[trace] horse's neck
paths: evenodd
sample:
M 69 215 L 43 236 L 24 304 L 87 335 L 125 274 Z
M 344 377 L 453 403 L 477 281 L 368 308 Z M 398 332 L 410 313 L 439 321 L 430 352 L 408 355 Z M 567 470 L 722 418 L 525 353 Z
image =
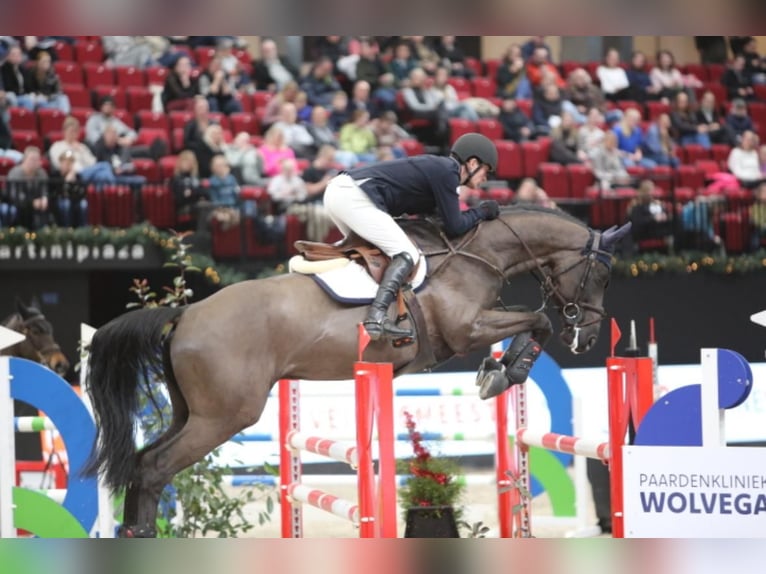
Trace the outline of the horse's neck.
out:
M 587 229 L 565 218 L 543 212 L 522 212 L 504 219 L 507 226 L 500 222 L 494 225 L 490 236 L 491 250 L 501 258 L 502 268 L 508 270 L 510 275 L 526 272 L 535 267 L 538 263 L 544 265 L 549 264 L 553 265 L 558 257 L 584 246 L 587 240 Z

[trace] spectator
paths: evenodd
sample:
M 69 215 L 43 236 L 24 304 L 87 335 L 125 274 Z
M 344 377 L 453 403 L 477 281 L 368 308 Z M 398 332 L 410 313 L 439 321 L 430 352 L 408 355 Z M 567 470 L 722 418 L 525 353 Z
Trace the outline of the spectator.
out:
M 211 177 L 211 167 L 213 157 L 217 155 L 223 155 L 224 149 L 224 140 L 222 127 L 218 124 L 211 123 L 205 130 L 200 141 L 193 150 L 197 158 L 200 173 L 200 177 L 204 179 Z
M 671 121 L 669 115 L 663 113 L 650 126 L 644 139 L 642 148 L 644 153 L 644 158 L 652 161 L 659 165 L 677 167 L 679 163 L 679 160 L 675 153 L 676 145 L 671 135 Z
M 166 111 L 183 110 L 193 109 L 195 96 L 200 94 L 198 79 L 192 76 L 192 66 L 190 58 L 185 55 L 181 55 L 176 61 L 171 71 L 167 76 L 162 94 L 162 100 Z
M 275 122 L 274 126 L 278 126 L 282 131 L 284 135 L 286 144 L 295 151 L 296 157 L 304 158 L 308 158 L 312 156 L 314 145 L 314 141 L 312 136 L 304 125 L 297 123 L 297 111 L 295 105 L 291 103 L 284 103 L 282 106 L 279 121 Z
M 407 156 L 406 152 L 401 145 L 401 141 L 412 138 L 402 127 L 398 125 L 398 119 L 396 113 L 391 111 L 387 111 L 375 120 L 374 119 L 371 125 L 379 147 L 385 147 L 391 150 L 394 159 L 403 158 Z
M 211 203 L 215 207 L 236 207 L 238 202 L 240 191 L 240 187 L 232 173 L 230 167 L 223 154 L 214 154 L 211 158 L 209 170 L 210 174 L 207 188 Z
M 468 79 L 472 78 L 474 74 L 472 70 L 466 64 L 465 52 L 456 44 L 456 36 L 440 36 L 435 48 L 437 53 L 441 59 L 441 65 L 447 67 L 450 71 L 452 76 L 457 77 L 462 77 Z
M 10 107 L 19 106 L 31 110 L 35 110 L 35 100 L 32 94 L 29 93 L 29 82 L 30 84 L 29 72 L 23 64 L 23 53 L 20 46 L 16 44 L 10 46 L 4 63 L 0 67 L 0 82 L 5 92 L 5 97 Z
M 617 135 L 612 131 L 606 131 L 601 147 L 593 154 L 592 161 L 593 172 L 602 190 L 607 191 L 613 186 L 628 185 L 632 182 L 630 176 L 626 170 L 620 153 L 617 147 Z
M 187 149 L 182 151 L 178 156 L 170 183 L 170 188 L 174 198 L 179 230 L 195 228 L 198 216 L 197 211 L 197 206 L 206 196 L 202 189 L 199 177 L 199 171 L 196 157 L 192 151 Z
M 0 201 L 0 226 L 9 226 L 14 224 L 18 215 L 20 225 L 32 230 L 38 230 L 51 222 L 48 199 L 48 175 L 42 167 L 41 152 L 37 146 L 28 146 L 25 150 L 20 164 L 12 168 L 7 175 L 6 201 Z
M 708 126 L 699 124 L 695 112 L 690 108 L 688 95 L 682 91 L 677 93 L 671 115 L 671 123 L 675 137 L 681 145 L 696 144 L 700 145 L 707 149 L 711 147 L 710 138 L 708 132 Z
M 632 225 L 631 232 L 633 240 L 637 243 L 653 239 L 664 239 L 669 242 L 672 231 L 668 215 L 662 203 L 654 198 L 654 183 L 650 180 L 644 180 L 638 185 L 636 198 L 628 205 L 628 218 Z
M 378 113 L 385 111 L 396 111 L 398 105 L 397 100 L 398 91 L 394 75 L 388 71 L 380 77 L 378 85 L 372 94 L 372 99 Z
M 328 183 L 338 172 L 335 163 L 335 148 L 330 145 L 322 145 L 319 149 L 316 156 L 310 165 L 303 171 L 302 178 L 306 186 L 307 197 L 310 201 L 315 202 L 321 201 L 324 192 Z
M 297 166 L 295 160 L 290 158 L 285 158 L 279 161 L 280 168 L 278 173 L 269 181 L 267 189 L 268 193 L 275 205 L 276 212 L 280 214 L 286 212 L 289 205 L 295 202 L 302 202 L 308 197 L 306 185 L 298 173 Z
M 62 227 L 79 227 L 87 224 L 88 218 L 88 204 L 83 183 L 78 174 L 76 165 L 78 160 L 75 153 L 70 149 L 64 149 L 60 154 L 56 156 L 57 176 L 51 187 L 51 194 L 53 198 L 56 223 Z
M 332 98 L 336 92 L 341 91 L 341 87 L 333 75 L 334 67 L 333 63 L 329 58 L 323 57 L 316 62 L 307 77 L 302 80 L 301 89 L 307 93 L 309 103 L 313 106 L 318 105 L 329 106 Z
M 593 84 L 590 74 L 584 68 L 577 68 L 572 71 L 567 79 L 566 99 L 573 104 L 577 123 L 584 123 L 587 112 L 592 108 L 597 108 L 603 112 L 605 111 L 604 98 L 603 94 L 599 88 Z
M 516 101 L 513 97 L 507 97 L 502 100 L 501 110 L 498 119 L 503 128 L 503 139 L 511 140 L 517 143 L 520 143 L 534 138 L 536 134 L 536 129 L 534 124 L 530 118 L 523 112 L 519 108 Z
M 532 99 L 532 89 L 526 73 L 525 61 L 521 54 L 521 49 L 518 44 L 512 44 L 507 49 L 504 54 L 496 73 L 497 96 L 501 98 L 512 97 L 518 99 Z
M 22 153 L 12 148 L 13 142 L 11 131 L 6 116 L 6 111 L 4 93 L 0 83 L 0 158 L 8 159 L 16 163 L 20 162 L 22 158 Z
M 627 99 L 642 103 L 651 100 L 655 100 L 659 97 L 662 89 L 659 84 L 655 85 L 647 68 L 647 62 L 645 54 L 640 51 L 635 51 L 632 56 L 630 66 L 626 72 L 629 84 L 629 91 Z
M 552 52 L 549 45 L 545 43 L 545 36 L 532 36 L 521 48 L 521 56 L 526 61 L 533 57 L 538 50 L 545 50 L 547 60 L 552 60 Z
M 710 195 L 697 195 L 693 200 L 689 201 L 682 207 L 680 215 L 682 233 L 682 247 L 688 249 L 696 249 L 706 251 L 721 249 L 721 239 L 715 232 L 713 224 L 714 215 L 718 210 L 719 197 Z
M 349 109 L 348 95 L 342 90 L 334 93 L 329 110 L 328 123 L 333 131 L 338 132 L 350 119 L 352 114 Z
M 449 136 L 448 116 L 443 102 L 438 91 L 426 86 L 426 73 L 420 68 L 416 68 L 411 71 L 408 86 L 402 89 L 402 96 L 406 107 L 414 118 L 427 120 L 430 124 L 427 130 L 419 131 L 418 138 L 427 141 L 433 145 L 446 146 Z
M 202 143 L 202 139 L 205 132 L 209 126 L 218 123 L 210 117 L 209 101 L 202 95 L 194 97 L 193 116 L 184 126 L 183 144 L 185 149 L 196 150 Z
M 761 162 L 758 147 L 758 139 L 755 133 L 751 131 L 746 131 L 742 136 L 741 141 L 738 147 L 733 148 L 730 152 L 727 163 L 729 171 L 736 177 L 742 187 L 749 189 L 754 189 L 762 186 L 766 183 L 766 179 L 762 171 Z
M 430 76 L 433 76 L 440 64 L 440 58 L 438 54 L 426 41 L 424 36 L 409 36 L 412 54 L 415 59 L 419 62 L 419 66 Z
M 651 71 L 650 76 L 653 85 L 659 96 L 671 100 L 675 98 L 677 94 L 689 88 L 694 88 L 701 87 L 702 83 L 695 77 L 691 75 L 684 76 L 677 67 L 673 56 L 671 52 L 667 50 L 662 50 L 658 52 L 656 65 Z M 693 96 L 693 91 L 689 91 L 689 95 Z
M 371 86 L 367 81 L 361 80 L 357 80 L 354 84 L 352 90 L 351 98 L 349 99 L 347 108 L 350 113 L 357 109 L 364 109 L 373 117 L 377 116 L 377 110 L 371 99 Z
M 115 109 L 114 99 L 107 95 L 101 99 L 99 111 L 90 115 L 87 120 L 85 126 L 85 137 L 86 143 L 92 147 L 101 139 L 107 127 L 112 126 L 118 134 L 119 144 L 123 146 L 130 146 L 134 144 L 137 138 L 137 133 L 114 115 Z
M 652 168 L 657 165 L 653 160 L 643 156 L 642 148 L 644 141 L 644 136 L 640 126 L 641 114 L 636 108 L 630 108 L 625 111 L 622 121 L 615 125 L 612 131 L 617 135 L 618 147 L 625 167 L 640 166 L 647 168 Z
M 755 192 L 755 200 L 749 209 L 749 218 L 751 226 L 751 248 L 754 251 L 760 248 L 764 238 L 766 238 L 766 185 L 760 185 Z
M 210 110 L 214 112 L 221 112 L 227 115 L 242 112 L 243 108 L 239 98 L 235 81 L 231 78 L 230 74 L 223 68 L 221 59 L 216 56 L 211 59 L 206 70 L 199 76 L 199 93 L 203 96 L 207 98 Z
M 290 203 L 286 210 L 290 214 L 296 216 L 306 227 L 306 238 L 311 241 L 323 241 L 335 224 L 329 217 L 322 202 L 323 194 L 330 179 L 338 173 L 333 164 L 334 149 L 329 146 L 323 146 L 310 166 L 305 170 L 300 178 L 289 173 L 293 168 L 286 165 L 287 172 L 277 176 L 272 180 L 273 188 L 268 191 L 278 194 L 285 190 L 294 191 L 302 186 L 305 192 L 304 198 Z M 283 179 L 284 183 L 280 183 L 278 179 Z M 288 183 L 292 178 L 293 184 Z
M 403 41 L 398 44 L 395 49 L 394 57 L 389 64 L 389 71 L 393 74 L 395 86 L 401 88 L 407 86 L 409 82 L 411 73 L 414 69 L 418 67 L 418 63 L 412 54 L 409 43 Z
M 237 181 L 245 185 L 250 185 L 263 187 L 267 184 L 268 180 L 264 172 L 264 161 L 256 147 L 251 144 L 250 135 L 246 132 L 240 132 L 234 138 L 231 144 L 226 144 L 223 146 L 226 159 Z
M 80 134 L 80 123 L 74 116 L 68 116 L 64 121 L 62 126 L 63 134 L 63 139 L 52 144 L 49 150 L 49 155 L 52 167 L 59 172 L 63 171 L 59 163 L 59 158 L 64 156 L 64 152 L 73 152 L 66 158 L 72 160 L 72 165 L 68 166 L 67 173 L 72 172 L 73 176 L 80 175 L 84 181 L 113 181 L 113 175 L 109 164 L 99 164 L 89 148 L 79 140 Z
M 281 110 L 281 106 L 285 103 L 295 103 L 300 92 L 299 84 L 293 81 L 289 81 L 269 100 L 265 107 L 262 125 L 266 129 L 279 119 Z
M 606 53 L 603 64 L 598 66 L 596 73 L 600 83 L 602 91 L 607 100 L 615 101 L 628 99 L 630 92 L 629 88 L 630 84 L 626 71 L 620 66 L 620 55 L 618 50 L 611 48 Z
M 276 43 L 270 39 L 265 39 L 261 41 L 260 50 L 260 59 L 254 62 L 253 71 L 253 79 L 257 90 L 268 90 L 274 92 L 283 90 L 288 83 L 297 81 L 298 73 L 285 57 L 279 56 Z
M 441 67 L 436 70 L 436 72 L 433 84 L 433 89 L 438 93 L 448 117 L 453 118 L 460 118 L 475 122 L 480 119 L 478 112 L 466 102 L 460 100 L 454 87 L 448 82 L 449 76 L 449 72 L 447 68 Z
M 544 86 L 540 95 L 536 96 L 533 104 L 532 117 L 534 123 L 538 134 L 546 134 L 560 123 L 563 110 L 563 103 L 558 86 L 553 81 Z
M 352 152 L 356 155 L 357 162 L 368 163 L 376 162 L 375 149 L 377 145 L 375 135 L 370 126 L 370 115 L 364 110 L 357 110 L 353 113 L 351 121 L 342 127 L 339 134 L 339 146 L 341 150 Z
M 749 41 L 745 45 L 742 53 L 745 59 L 745 72 L 753 84 L 766 84 L 766 60 L 759 55 L 757 49 L 757 42 L 755 38 L 751 37 Z
M 70 114 L 71 106 L 68 96 L 62 92 L 59 78 L 53 68 L 50 53 L 41 50 L 37 55 L 36 61 L 28 76 L 28 82 L 27 91 L 36 108 L 45 108 L 56 109 L 66 114 Z
M 726 38 L 723 36 L 694 36 L 695 46 L 700 55 L 700 62 L 703 64 L 725 64 L 727 59 L 727 51 Z
M 113 66 L 132 66 L 143 69 L 157 64 L 157 60 L 169 50 L 169 41 L 161 36 L 102 36 L 102 43 L 107 58 L 107 63 Z
M 733 132 L 737 141 L 739 141 L 742 135 L 747 131 L 754 129 L 752 120 L 748 114 L 747 104 L 743 99 L 737 98 L 731 102 L 730 112 L 726 119 L 726 124 Z
M 336 35 L 332 36 L 321 36 L 316 39 L 314 54 L 314 61 L 319 60 L 324 58 L 329 60 L 335 65 L 343 57 L 349 54 L 348 40 L 342 36 Z
M 556 204 L 549 198 L 547 194 L 537 183 L 533 178 L 524 178 L 515 193 L 514 203 L 521 204 L 535 205 L 541 207 L 552 209 L 557 209 Z
M 336 150 L 335 152 L 334 161 L 347 169 L 350 168 L 357 163 L 357 159 L 354 153 L 338 149 L 339 145 L 336 133 L 328 124 L 329 113 L 327 109 L 320 106 L 315 106 L 312 110 L 311 122 L 306 126 L 313 139 L 315 148 L 320 149 L 325 146 L 329 146 Z
M 264 161 L 264 172 L 267 177 L 272 177 L 279 173 L 281 160 L 287 158 L 295 159 L 295 153 L 285 142 L 285 136 L 283 130 L 278 126 L 272 126 L 265 132 L 263 142 L 259 150 Z
M 103 162 L 110 165 L 115 176 L 115 181 L 119 184 L 139 186 L 146 183 L 146 177 L 135 174 L 135 165 L 132 160 L 130 148 L 120 143 L 117 129 L 113 126 L 107 125 L 101 137 L 96 143 L 93 150 L 97 162 Z
M 602 145 L 605 133 L 601 127 L 604 122 L 604 117 L 598 108 L 591 108 L 588 112 L 585 123 L 578 130 L 578 141 L 577 148 L 579 152 L 584 152 L 590 162 L 595 153 Z
M 701 125 L 706 125 L 708 130 L 708 135 L 712 143 L 717 144 L 725 144 L 731 146 L 736 145 L 736 136 L 733 130 L 724 121 L 721 116 L 716 102 L 715 95 L 710 91 L 706 91 L 703 95 L 701 99 L 699 108 L 696 113 L 697 122 Z
M 549 54 L 548 49 L 539 47 L 534 50 L 532 57 L 527 60 L 526 69 L 526 75 L 534 91 L 548 81 L 552 81 L 560 88 L 564 88 L 566 84 L 560 75 L 557 68 L 548 61 Z
M 726 87 L 728 98 L 733 99 L 740 98 L 746 100 L 751 100 L 755 98 L 751 77 L 745 70 L 745 57 L 742 55 L 737 55 L 721 78 L 721 83 Z
M 357 82 L 366 81 L 373 92 L 378 88 L 381 77 L 386 73 L 386 69 L 379 56 L 377 44 L 370 38 L 360 40 L 360 48 L 359 59 L 356 64 L 355 75 Z
M 578 149 L 578 128 L 572 115 L 568 112 L 563 112 L 561 116 L 561 122 L 551 132 L 552 143 L 550 150 L 550 161 L 564 165 L 582 163 L 588 160 L 587 153 Z

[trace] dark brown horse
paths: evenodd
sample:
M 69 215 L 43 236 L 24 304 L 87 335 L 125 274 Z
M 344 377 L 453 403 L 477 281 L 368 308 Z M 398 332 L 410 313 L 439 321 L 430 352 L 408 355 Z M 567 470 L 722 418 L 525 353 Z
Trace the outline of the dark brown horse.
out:
M 153 536 L 159 495 L 175 474 L 199 460 L 241 430 L 258 422 L 273 384 L 281 378 L 332 380 L 351 378 L 357 350 L 357 326 L 365 317 L 365 307 L 342 305 L 330 299 L 308 275 L 289 274 L 235 284 L 185 308 L 140 310 L 120 316 L 98 330 L 90 347 L 89 389 L 97 418 L 100 435 L 89 472 L 101 471 L 112 489 L 127 488 L 124 520 L 127 536 Z M 553 332 L 550 320 L 543 312 L 515 312 L 495 308 L 503 282 L 513 275 L 532 271 L 541 281 L 545 301 L 555 305 L 563 322 L 562 341 L 576 353 L 587 352 L 596 341 L 604 312 L 601 305 L 616 241 L 628 231 L 629 226 L 600 234 L 558 211 L 519 207 L 504 210 L 498 219 L 484 223 L 450 244 L 433 223 L 408 224 L 405 228 L 427 257 L 430 275 L 418 296 L 427 327 L 417 338 L 428 338 L 436 361 L 482 349 L 521 332 L 530 331 L 542 342 Z M 137 454 L 133 434 L 139 384 L 152 376 L 165 380 L 173 408 L 173 421 L 164 435 Z M 418 345 L 396 348 L 382 339 L 368 346 L 364 360 L 391 362 L 397 371 L 405 373 L 418 352 Z
M 2 321 L 1 325 L 25 335 L 25 340 L 0 352 L 3 355 L 25 358 L 43 364 L 61 376 L 65 376 L 69 369 L 70 364 L 54 337 L 52 326 L 40 310 L 39 302 L 34 301 L 27 307 L 21 300 L 16 299 L 16 312 Z

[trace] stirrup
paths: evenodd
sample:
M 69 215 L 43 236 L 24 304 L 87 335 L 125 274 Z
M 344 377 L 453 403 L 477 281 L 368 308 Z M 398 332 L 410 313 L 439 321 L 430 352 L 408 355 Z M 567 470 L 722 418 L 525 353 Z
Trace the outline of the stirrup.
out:
M 396 340 L 407 339 L 413 339 L 414 335 L 413 331 L 408 329 L 403 329 L 397 326 L 387 318 L 381 321 L 367 320 L 363 322 L 363 326 L 372 340 L 377 340 L 383 338 L 387 338 Z

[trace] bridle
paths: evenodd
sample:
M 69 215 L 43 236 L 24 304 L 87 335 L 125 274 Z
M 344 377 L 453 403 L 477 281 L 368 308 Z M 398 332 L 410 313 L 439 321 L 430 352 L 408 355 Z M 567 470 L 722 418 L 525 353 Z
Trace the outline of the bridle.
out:
M 600 247 L 601 235 L 590 229 L 587 244 L 580 250 L 581 257 L 567 267 L 552 274 L 546 272 L 543 266 L 524 240 L 503 218 L 497 218 L 517 239 L 533 263 L 532 274 L 539 283 L 542 291 L 542 305 L 534 312 L 542 312 L 553 301 L 553 307 L 558 310 L 565 324 L 575 330 L 573 348 L 577 346 L 579 330 L 583 328 L 600 322 L 607 316 L 604 308 L 581 301 L 582 295 L 596 261 L 611 269 L 612 252 Z M 438 225 L 439 233 L 448 249 L 423 254 L 427 257 L 448 255 L 428 273 L 433 277 L 452 256 L 458 255 L 478 261 L 496 273 L 504 283 L 508 283 L 508 273 L 510 269 L 501 270 L 497 265 L 478 255 L 465 250 L 476 237 L 481 223 L 456 246 L 452 244 Z M 574 296 L 570 301 L 559 290 L 556 280 L 584 264 L 584 269 Z M 593 312 L 597 317 L 583 323 L 584 311 Z M 433 225 L 437 223 L 429 220 Z

